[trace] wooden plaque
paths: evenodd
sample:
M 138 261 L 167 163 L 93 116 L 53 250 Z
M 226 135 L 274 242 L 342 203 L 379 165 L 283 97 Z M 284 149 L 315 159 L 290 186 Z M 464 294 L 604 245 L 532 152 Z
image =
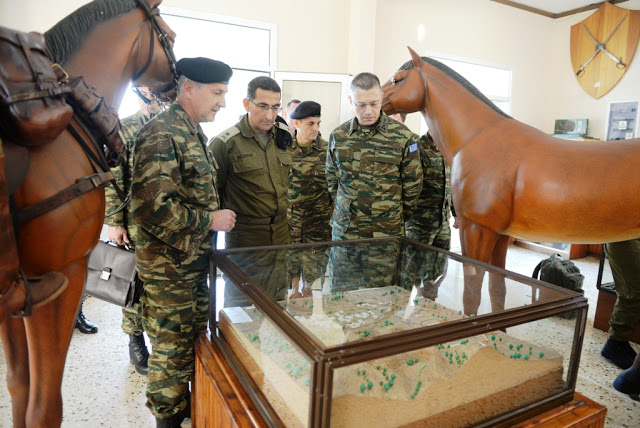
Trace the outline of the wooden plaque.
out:
M 635 54 L 640 38 L 640 11 L 634 11 L 617 7 L 605 1 L 598 10 L 586 19 L 571 27 L 570 40 L 570 48 L 573 71 L 579 83 L 586 92 L 597 99 L 609 92 L 620 80 L 628 68 Z M 597 49 L 600 45 L 604 49 Z

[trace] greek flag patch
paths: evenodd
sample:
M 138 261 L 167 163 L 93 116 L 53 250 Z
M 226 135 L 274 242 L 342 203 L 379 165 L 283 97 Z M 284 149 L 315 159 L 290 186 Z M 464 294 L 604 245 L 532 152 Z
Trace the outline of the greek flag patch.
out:
M 417 143 L 412 143 L 414 144 L 409 145 L 409 153 L 413 153 L 417 151 L 418 150 L 418 146 Z

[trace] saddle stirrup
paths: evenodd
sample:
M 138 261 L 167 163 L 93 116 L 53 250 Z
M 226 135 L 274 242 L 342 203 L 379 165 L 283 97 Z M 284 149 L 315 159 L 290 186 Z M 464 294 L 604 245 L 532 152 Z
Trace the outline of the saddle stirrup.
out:
M 22 310 L 16 313 L 11 314 L 12 317 L 27 317 L 32 315 L 33 308 L 37 308 L 45 305 L 56 299 L 68 286 L 68 280 L 66 276 L 59 272 L 50 272 L 38 277 L 28 278 L 20 268 L 20 278 L 15 282 L 22 283 L 25 289 L 25 298 Z

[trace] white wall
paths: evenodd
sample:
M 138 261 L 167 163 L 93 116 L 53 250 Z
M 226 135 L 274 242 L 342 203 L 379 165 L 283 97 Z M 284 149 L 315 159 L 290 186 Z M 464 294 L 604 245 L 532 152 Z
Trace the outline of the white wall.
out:
M 573 73 L 569 53 L 570 26 L 590 16 L 594 10 L 556 20 L 488 1 L 466 0 L 447 2 L 440 0 L 377 0 L 377 10 L 374 72 L 385 82 L 398 67 L 410 58 L 405 46 L 409 45 L 421 55 L 438 54 L 452 55 L 495 65 L 505 65 L 513 70 L 511 116 L 548 133 L 552 133 L 555 119 L 589 118 L 589 135 L 603 139 L 609 101 L 640 99 L 640 54 L 636 53 L 636 57 L 624 76 L 615 88 L 598 101 L 582 90 Z M 631 0 L 618 6 L 640 11 L 640 0 Z M 415 121 L 408 125 L 415 130 Z
M 555 118 L 589 118 L 589 135 L 603 139 L 608 102 L 640 98 L 640 53 L 636 55 L 626 74 L 614 89 L 599 100 L 595 100 L 583 91 L 574 77 L 569 56 L 569 27 L 589 16 L 593 11 L 555 20 L 486 0 L 334 0 L 313 1 L 307 0 L 165 0 L 163 5 L 278 24 L 278 70 L 323 73 L 344 73 L 355 74 L 361 71 L 374 71 L 384 83 L 409 56 L 406 46 L 410 46 L 422 55 L 437 53 L 478 60 L 483 63 L 507 66 L 513 70 L 512 99 L 512 116 L 545 132 L 552 133 Z M 42 0 L 0 0 L 0 25 L 23 30 L 44 31 L 87 0 L 63 0 L 47 2 Z M 618 6 L 640 11 L 640 0 L 630 0 Z M 420 128 L 418 118 L 408 124 L 416 131 Z M 212 39 L 210 43 L 225 43 Z
M 609 102 L 635 100 L 640 100 L 640 47 L 636 52 L 633 60 L 623 77 L 611 91 L 599 99 L 593 98 L 584 91 L 579 84 L 573 72 L 570 57 L 570 27 L 591 15 L 594 11 L 590 11 L 568 17 L 555 20 L 553 27 L 550 62 L 554 70 L 553 74 L 554 78 L 550 81 L 547 96 L 547 100 L 544 105 L 547 110 L 547 121 L 544 125 L 545 131 L 552 130 L 554 125 L 553 119 L 574 118 L 589 118 L 589 135 L 604 140 Z M 616 6 L 633 10 L 640 10 L 640 0 L 630 0 Z

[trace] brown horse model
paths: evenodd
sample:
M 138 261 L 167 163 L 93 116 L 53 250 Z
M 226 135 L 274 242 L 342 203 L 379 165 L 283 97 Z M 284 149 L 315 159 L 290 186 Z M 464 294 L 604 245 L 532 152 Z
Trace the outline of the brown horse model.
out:
M 68 287 L 56 300 L 34 310 L 30 317 L 10 318 L 0 325 L 0 333 L 7 362 L 7 382 L 12 401 L 13 427 L 59 427 L 62 420 L 61 384 L 65 361 L 84 284 L 89 251 L 95 246 L 103 224 L 105 205 L 103 187 L 98 187 L 46 213 L 24 222 L 16 231 L 20 264 L 27 277 L 42 275 L 47 272 L 60 272 L 68 278 Z M 102 96 L 107 104 L 116 107 L 120 104 L 130 80 L 153 89 L 168 88 L 174 81 L 175 61 L 171 47 L 175 35 L 157 15 L 159 0 L 111 0 L 97 0 L 82 7 L 45 33 L 49 56 L 71 76 L 80 76 Z M 25 180 L 14 194 L 16 207 L 20 210 L 33 205 L 73 185 L 78 178 L 94 174 L 92 163 L 70 131 L 65 130 L 49 143 L 29 148 L 30 168 Z M 70 126 L 88 142 L 87 136 L 74 117 Z M 2 58 L 2 64 L 9 64 L 13 58 Z M 0 284 L 0 290 L 7 290 L 7 284 Z
M 436 144 L 451 167 L 451 183 L 453 202 L 460 221 L 462 254 L 504 269 L 509 236 L 533 241 L 581 243 L 595 243 L 619 241 L 640 236 L 640 218 L 632 213 L 640 213 L 640 197 L 637 190 L 640 179 L 640 140 L 597 142 L 581 142 L 558 139 L 547 135 L 504 114 L 465 79 L 443 64 L 430 58 L 422 58 L 409 48 L 413 60 L 404 64 L 383 87 L 383 110 L 388 113 L 421 111 Z M 496 289 L 492 296 L 504 292 Z

